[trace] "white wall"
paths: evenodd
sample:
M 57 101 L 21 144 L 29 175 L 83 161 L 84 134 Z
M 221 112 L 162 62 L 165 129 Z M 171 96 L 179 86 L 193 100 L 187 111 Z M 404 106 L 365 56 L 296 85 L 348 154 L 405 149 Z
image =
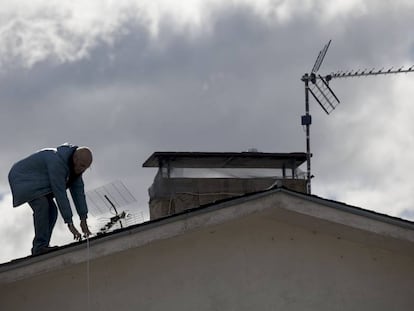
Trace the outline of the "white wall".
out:
M 4 285 L 0 289 L 0 310 L 165 310 L 249 310 L 399 310 L 414 310 L 414 258 L 410 255 L 394 252 L 352 241 L 314 229 L 305 229 L 284 223 L 268 214 L 259 212 L 231 222 L 203 229 L 98 259 L 90 262 L 90 293 L 88 297 L 87 264 L 80 264 L 32 278 Z

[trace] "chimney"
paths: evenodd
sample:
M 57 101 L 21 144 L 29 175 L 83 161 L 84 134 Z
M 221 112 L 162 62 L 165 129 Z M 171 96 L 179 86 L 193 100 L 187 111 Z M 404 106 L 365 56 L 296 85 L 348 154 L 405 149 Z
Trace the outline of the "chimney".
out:
M 143 167 L 159 167 L 153 183 L 149 189 L 150 200 L 149 204 L 151 220 L 166 216 L 220 200 L 233 197 L 241 196 L 245 194 L 264 190 L 276 185 L 281 186 L 300 192 L 306 193 L 306 182 L 305 175 L 297 168 L 306 161 L 306 153 L 265 153 L 249 150 L 249 152 L 234 153 L 218 152 L 155 152 L 144 162 Z

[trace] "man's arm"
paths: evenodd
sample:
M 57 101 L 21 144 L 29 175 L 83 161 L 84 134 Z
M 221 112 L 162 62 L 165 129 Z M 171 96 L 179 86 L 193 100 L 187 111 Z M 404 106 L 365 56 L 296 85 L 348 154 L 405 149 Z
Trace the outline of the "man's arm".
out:
M 81 221 L 80 222 L 81 229 L 84 234 L 85 238 L 86 237 L 92 234 L 89 230 L 87 223 L 87 217 L 88 209 L 86 201 L 85 193 L 84 192 L 84 185 L 83 181 L 82 176 L 79 176 L 72 184 L 70 188 L 71 195 L 75 205 L 75 207 L 79 216 Z
M 68 197 L 67 198 L 66 185 L 67 168 L 62 164 L 60 159 L 55 156 L 49 158 L 47 164 L 50 183 L 51 189 L 55 198 L 60 212 L 66 224 L 72 223 L 72 219 L 73 215 Z
M 57 203 L 60 212 L 65 222 L 68 226 L 69 231 L 73 234 L 75 240 L 81 240 L 81 235 L 74 225 L 72 219 L 73 215 L 69 200 L 67 196 L 66 187 L 66 177 L 68 173 L 66 166 L 62 163 L 60 159 L 52 156 L 47 163 L 48 167 L 48 171 L 51 188 Z M 86 217 L 81 224 L 82 231 L 84 232 L 85 236 L 89 236 L 91 234 L 88 228 L 87 230 Z
M 86 199 L 84 191 L 84 185 L 83 181 L 82 176 L 79 176 L 79 177 L 75 179 L 69 189 L 77 212 L 81 220 L 83 220 L 87 218 L 88 210 Z

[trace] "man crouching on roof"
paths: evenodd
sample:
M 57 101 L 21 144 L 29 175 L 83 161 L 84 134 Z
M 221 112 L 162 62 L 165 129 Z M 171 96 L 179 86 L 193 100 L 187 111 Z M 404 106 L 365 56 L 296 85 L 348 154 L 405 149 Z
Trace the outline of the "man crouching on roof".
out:
M 13 208 L 27 202 L 33 210 L 35 236 L 33 242 L 32 254 L 36 255 L 48 252 L 54 248 L 49 246 L 51 235 L 57 219 L 57 210 L 59 209 L 61 215 L 76 240 L 81 240 L 82 236 L 73 224 L 72 217 L 72 211 L 66 191 L 69 188 L 77 212 L 80 218 L 80 227 L 85 237 L 91 235 L 87 223 L 87 216 L 88 210 L 84 192 L 84 186 L 82 174 L 92 164 L 92 153 L 88 147 L 79 147 L 68 144 L 64 144 L 56 148 L 43 149 L 21 160 L 13 165 L 8 176 L 13 198 Z

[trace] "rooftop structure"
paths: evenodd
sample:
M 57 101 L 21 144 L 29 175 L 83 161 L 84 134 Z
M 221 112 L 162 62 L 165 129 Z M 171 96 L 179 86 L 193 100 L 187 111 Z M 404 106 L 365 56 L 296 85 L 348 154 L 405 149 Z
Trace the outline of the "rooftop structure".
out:
M 297 152 L 293 153 L 231 152 L 155 152 L 144 162 L 143 167 L 158 167 L 159 169 L 149 190 L 150 202 L 150 219 L 154 219 L 227 198 L 238 196 L 267 189 L 275 184 L 300 192 L 306 192 L 306 181 L 298 168 L 306 161 L 306 153 Z
M 143 167 L 162 167 L 201 168 L 263 168 L 290 169 L 296 170 L 300 165 L 306 161 L 306 153 L 301 152 L 287 153 L 273 153 L 251 152 L 155 152 L 144 162 Z

